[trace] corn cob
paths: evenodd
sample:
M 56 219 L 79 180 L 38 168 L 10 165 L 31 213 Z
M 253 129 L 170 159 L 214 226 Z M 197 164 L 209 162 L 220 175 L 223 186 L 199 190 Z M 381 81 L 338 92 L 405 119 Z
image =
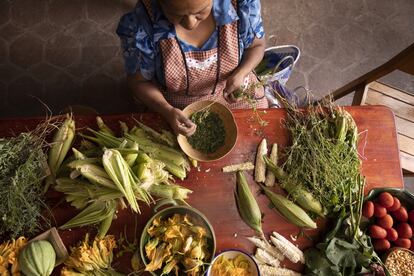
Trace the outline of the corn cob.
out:
M 278 211 L 290 222 L 300 227 L 304 227 L 314 229 L 317 227 L 316 224 L 308 215 L 303 209 L 294 203 L 283 196 L 272 192 L 266 187 L 262 185 L 260 185 L 264 191 L 267 196 Z
M 122 198 L 123 194 L 114 188 L 114 189 L 93 185 L 89 183 L 80 180 L 76 180 L 68 178 L 57 178 L 56 183 L 55 190 L 64 193 L 66 201 L 71 203 L 71 205 L 78 209 L 82 209 L 88 205 L 91 201 L 98 200 L 105 201 L 114 200 Z
M 142 150 L 146 153 L 152 155 L 156 159 L 158 159 L 162 161 L 166 160 L 171 162 L 178 166 L 182 166 L 189 167 L 188 161 L 182 152 L 174 148 L 158 143 L 154 142 L 146 137 L 139 134 L 137 136 L 138 131 L 136 131 L 132 134 L 128 134 L 124 136 L 128 139 L 137 142 Z
M 71 147 L 75 134 L 75 122 L 71 116 L 66 119 L 55 134 L 54 136 L 52 145 L 49 151 L 48 158 L 48 164 L 50 169 L 53 176 L 56 176 L 56 173 L 63 161 L 67 153 Z
M 54 183 L 55 178 L 60 167 L 73 142 L 75 135 L 75 122 L 70 114 L 66 119 L 59 128 L 55 134 L 53 140 L 51 147 L 48 153 L 48 164 L 50 171 L 51 175 L 45 179 L 45 183 L 44 192 L 46 192 L 51 184 Z
M 273 266 L 259 264 L 258 266 L 259 268 L 260 274 L 264 276 L 300 276 L 301 274 L 292 270 L 284 268 L 278 267 L 271 267 Z
M 132 150 L 136 150 L 138 152 L 134 153 L 130 153 L 126 154 L 124 158 L 128 165 L 128 166 L 132 167 L 137 159 L 139 146 L 138 145 L 136 142 L 132 142 L 129 144 L 129 148 Z
M 256 237 L 248 237 L 247 239 L 253 243 L 257 247 L 262 249 L 269 253 L 269 254 L 280 261 L 283 261 L 285 257 L 284 256 L 278 249 L 272 246 L 268 243 L 266 243 L 263 239 Z
M 263 235 L 263 232 L 261 222 L 261 212 L 259 207 L 250 189 L 244 174 L 242 171 L 237 171 L 237 181 L 235 195 L 237 205 L 239 213 L 244 222 L 251 228 Z
M 303 252 L 284 237 L 276 232 L 273 232 L 273 236 L 270 237 L 272 242 L 288 259 L 294 263 L 300 262 L 304 264 L 305 262 L 305 258 Z
M 77 215 L 73 218 L 60 227 L 60 229 L 68 229 L 74 227 L 80 227 L 88 225 L 95 224 L 99 223 L 107 218 L 113 212 L 116 207 L 115 201 L 105 201 L 107 202 L 99 201 L 94 201 Z
M 91 132 L 91 133 L 95 135 L 95 137 L 88 136 L 83 134 L 79 134 L 83 137 L 87 139 L 95 142 L 101 145 L 102 146 L 110 148 L 114 148 L 119 147 L 123 140 L 107 133 L 108 132 L 96 131 L 90 128 L 86 129 Z
M 255 257 L 262 262 L 272 266 L 275 267 L 279 267 L 280 263 L 279 259 L 275 258 L 266 251 L 260 248 L 257 248 L 256 250 Z
M 123 134 L 125 134 L 129 133 L 129 129 L 127 124 L 125 122 L 121 121 L 119 121 L 120 127 L 122 131 Z
M 306 210 L 313 212 L 321 216 L 324 216 L 324 212 L 323 208 L 321 204 L 313 195 L 313 194 L 307 191 L 300 185 L 291 185 L 290 183 L 286 183 L 283 187 L 294 199 L 298 204 Z M 282 182 L 286 181 L 287 177 L 286 173 L 279 167 L 274 163 L 267 157 L 264 157 L 264 160 L 269 170 L 273 172 L 277 179 Z
M 98 116 L 97 115 L 96 120 L 98 127 L 100 130 L 102 132 L 112 136 L 115 136 L 114 132 L 106 125 L 100 116 Z
M 231 172 L 241 171 L 246 170 L 254 170 L 255 167 L 253 163 L 251 162 L 244 162 L 246 163 L 235 164 L 226 166 L 222 168 L 222 171 L 226 173 Z
M 265 185 L 265 186 L 269 187 L 274 186 L 275 182 L 275 176 L 271 170 L 268 170 L 266 174 Z M 277 144 L 273 144 L 272 147 L 269 159 L 276 164 L 277 164 L 277 154 L 278 148 Z
M 105 150 L 103 157 L 103 164 L 106 171 L 116 185 L 118 189 L 122 192 L 130 205 L 132 210 L 136 212 L 140 212 L 139 207 L 137 201 L 137 197 L 139 198 L 148 204 L 150 201 L 150 197 L 148 193 L 138 185 L 137 181 L 139 181 L 137 177 L 132 173 L 131 169 L 118 151 L 113 149 Z
M 116 208 L 113 208 L 110 212 L 108 216 L 103 220 L 102 220 L 98 229 L 98 232 L 97 237 L 100 239 L 104 238 L 106 235 L 111 225 L 115 214 Z
M 95 165 L 96 164 L 91 164 L 89 160 L 77 160 L 68 164 L 68 167 L 78 170 L 81 174 L 83 176 L 89 180 L 92 183 L 113 189 L 117 189 L 115 184 L 105 170 L 99 166 Z
M 262 139 L 261 143 L 259 144 L 256 156 L 255 176 L 255 181 L 261 183 L 265 182 L 266 174 L 266 166 L 262 156 L 266 156 L 268 151 L 267 147 L 267 143 L 266 139 Z
M 181 186 L 172 184 L 168 185 L 164 184 L 154 184 L 156 185 L 151 185 L 148 190 L 149 193 L 154 196 L 161 198 L 173 199 L 177 200 L 181 200 L 183 201 L 188 198 L 188 194 L 193 192 L 192 191 Z
M 88 157 L 86 156 L 81 152 L 76 149 L 77 148 L 72 148 L 72 151 L 75 157 L 75 159 L 80 160 L 86 159 Z
M 158 142 L 174 148 L 175 147 L 177 146 L 176 138 L 172 133 L 165 130 L 164 130 L 160 133 L 151 128 L 144 124 L 136 120 L 135 121 L 141 129 L 142 129 L 153 138 Z

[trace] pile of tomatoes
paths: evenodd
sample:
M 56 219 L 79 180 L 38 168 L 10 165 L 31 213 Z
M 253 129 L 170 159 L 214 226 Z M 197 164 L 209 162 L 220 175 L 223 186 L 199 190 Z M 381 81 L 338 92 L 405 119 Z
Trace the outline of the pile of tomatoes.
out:
M 369 219 L 373 219 L 373 224 L 369 226 L 368 233 L 371 238 L 374 248 L 378 252 L 382 252 L 387 250 L 394 246 L 401 247 L 414 250 L 413 227 L 414 229 L 414 209 L 407 212 L 407 208 L 401 204 L 400 200 L 387 192 L 382 192 L 374 201 L 365 201 L 362 212 L 363 216 Z

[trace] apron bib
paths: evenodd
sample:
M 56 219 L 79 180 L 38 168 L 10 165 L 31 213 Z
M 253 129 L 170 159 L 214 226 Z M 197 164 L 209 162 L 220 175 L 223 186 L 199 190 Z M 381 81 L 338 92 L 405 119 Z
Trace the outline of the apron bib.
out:
M 205 100 L 213 100 L 221 103 L 232 109 L 245 108 L 252 107 L 247 102 L 241 101 L 230 105 L 225 99 L 223 95 L 226 80 L 237 67 L 239 62 L 238 20 L 231 23 L 223 25 L 218 27 L 218 39 L 217 48 L 205 51 L 196 51 L 184 52 L 177 38 L 172 38 L 164 39 L 159 42 L 163 63 L 165 80 L 165 89 L 163 92 L 165 98 L 173 106 L 181 109 L 196 101 Z M 256 108 L 268 108 L 267 100 L 264 96 L 264 89 L 261 87 L 255 90 L 255 95 L 257 99 Z M 246 77 L 245 84 L 249 84 L 259 82 L 253 71 Z M 152 11 L 151 0 L 142 0 L 143 3 L 152 21 Z M 237 0 L 232 0 L 232 4 L 237 8 Z

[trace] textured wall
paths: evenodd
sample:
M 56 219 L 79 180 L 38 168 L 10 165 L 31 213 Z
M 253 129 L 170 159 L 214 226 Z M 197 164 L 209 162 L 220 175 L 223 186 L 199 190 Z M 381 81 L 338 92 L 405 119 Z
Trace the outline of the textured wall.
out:
M 115 29 L 120 16 L 123 12 L 132 8 L 134 1 L 98 0 L 0 0 L 0 116 L 14 116 L 44 114 L 44 108 L 40 101 L 44 102 L 55 114 L 68 105 L 80 104 L 91 106 L 103 113 L 119 112 L 133 110 L 125 84 L 125 77 L 119 45 L 119 41 L 115 33 Z
M 125 85 L 122 59 L 120 55 L 119 41 L 114 32 L 120 16 L 134 6 L 136 0 L 0 0 L 0 117 L 45 114 L 40 100 L 48 105 L 55 114 L 68 105 L 80 104 L 91 106 L 102 113 L 116 113 L 136 110 L 130 99 Z M 304 85 L 312 89 L 316 95 L 320 96 L 346 83 L 382 63 L 414 41 L 414 0 L 261 0 L 263 14 L 269 45 L 296 44 L 302 49 L 302 56 L 288 84 L 293 87 Z M 414 90 L 414 80 L 398 75 L 389 79 Z

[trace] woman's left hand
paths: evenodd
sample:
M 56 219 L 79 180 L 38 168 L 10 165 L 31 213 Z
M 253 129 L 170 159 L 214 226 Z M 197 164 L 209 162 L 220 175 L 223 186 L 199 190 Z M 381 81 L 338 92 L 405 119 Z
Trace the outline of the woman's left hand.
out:
M 241 88 L 244 83 L 245 76 L 241 73 L 235 72 L 226 80 L 226 85 L 223 91 L 223 95 L 227 102 L 232 103 L 234 103 L 241 100 L 234 96 L 233 92 Z

